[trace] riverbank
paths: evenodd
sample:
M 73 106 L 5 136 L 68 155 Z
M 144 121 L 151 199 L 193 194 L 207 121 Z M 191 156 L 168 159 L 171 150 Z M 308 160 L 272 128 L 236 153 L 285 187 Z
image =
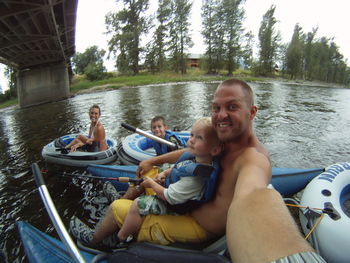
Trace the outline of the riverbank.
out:
M 99 92 L 125 87 L 130 87 L 171 83 L 187 82 L 194 81 L 199 82 L 222 81 L 229 77 L 226 75 L 207 75 L 197 69 L 187 71 L 189 72 L 185 75 L 177 74 L 172 72 L 160 73 L 158 74 L 144 73 L 134 76 L 119 76 L 97 81 L 88 81 L 82 76 L 74 76 L 70 89 L 71 96 L 88 93 Z M 250 76 L 249 72 L 241 71 L 237 71 L 232 76 L 248 82 L 269 83 L 278 81 L 294 85 L 323 86 L 335 86 L 341 88 L 345 87 L 337 84 L 296 80 L 295 81 L 278 77 L 274 78 L 254 77 Z M 0 109 L 17 106 L 19 100 L 15 99 L 0 103 Z

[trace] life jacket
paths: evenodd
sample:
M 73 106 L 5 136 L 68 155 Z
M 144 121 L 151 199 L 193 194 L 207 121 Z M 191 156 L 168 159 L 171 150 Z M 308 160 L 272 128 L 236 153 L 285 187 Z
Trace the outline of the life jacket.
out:
M 172 207 L 186 206 L 189 202 L 193 205 L 197 206 L 202 203 L 210 201 L 214 197 L 218 175 L 219 175 L 220 166 L 218 158 L 214 158 L 213 161 L 212 166 L 207 165 L 193 162 L 195 157 L 188 152 L 184 152 L 180 157 L 172 169 L 173 169 L 169 176 L 167 178 L 165 184 L 165 188 L 168 188 L 170 184 L 172 184 L 180 180 L 181 177 L 186 176 L 202 176 L 207 179 L 204 186 L 204 193 L 200 200 L 190 200 L 184 204 L 174 205 Z
M 177 146 L 175 147 L 171 147 L 166 145 L 152 140 L 153 142 L 153 147 L 155 150 L 157 155 L 161 155 L 170 152 L 179 148 L 182 146 L 186 146 L 186 141 L 175 133 L 169 130 L 166 130 L 166 133 L 164 139 L 173 143 Z

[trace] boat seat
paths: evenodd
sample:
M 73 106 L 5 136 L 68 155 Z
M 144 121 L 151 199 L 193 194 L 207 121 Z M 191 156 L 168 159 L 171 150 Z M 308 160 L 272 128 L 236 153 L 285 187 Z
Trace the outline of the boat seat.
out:
M 58 148 L 64 148 L 67 144 L 68 143 L 64 142 L 62 138 L 60 137 L 56 139 L 54 143 L 55 147 Z

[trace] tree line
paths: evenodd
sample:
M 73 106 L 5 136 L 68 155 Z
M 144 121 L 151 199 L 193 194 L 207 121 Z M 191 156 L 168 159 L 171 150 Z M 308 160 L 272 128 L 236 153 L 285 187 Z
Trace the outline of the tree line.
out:
M 350 70 L 345 60 L 333 38 L 316 36 L 318 28 L 314 28 L 311 32 L 304 32 L 299 24 L 295 25 L 293 36 L 289 43 L 283 43 L 277 27 L 278 22 L 274 15 L 277 6 L 272 5 L 263 16 L 258 33 L 258 51 L 256 58 L 253 53 L 254 37 L 251 31 L 246 31 L 243 25 L 245 14 L 244 6 L 245 0 L 203 0 L 201 9 L 202 25 L 201 32 L 206 49 L 201 58 L 201 67 L 209 74 L 223 74 L 232 75 L 235 70 L 241 67 L 250 70 L 254 76 L 274 77 L 278 71 L 279 76 L 293 79 L 316 80 L 348 85 L 350 81 Z M 120 11 L 108 13 L 105 17 L 106 33 L 109 37 L 108 44 L 108 58 L 112 55 L 115 59 L 115 66 L 120 74 L 137 75 L 142 69 L 154 73 L 171 70 L 186 75 L 188 50 L 194 45 L 190 34 L 192 1 L 186 0 L 159 0 L 157 11 L 149 16 L 149 0 L 116 0 L 124 6 Z M 72 60 L 74 72 L 78 74 L 85 74 L 91 80 L 103 79 L 109 76 L 103 64 L 103 58 L 106 51 L 95 46 L 91 46 L 82 53 L 76 53 Z M 151 39 L 146 45 L 141 44 L 146 36 Z
M 345 60 L 333 38 L 322 37 L 316 38 L 317 29 L 304 33 L 300 25 L 296 24 L 292 38 L 289 43 L 282 43 L 280 33 L 277 29 L 277 21 L 274 15 L 276 6 L 272 5 L 263 15 L 258 34 L 258 54 L 256 59 L 253 55 L 254 35 L 243 28 L 243 23 L 245 16 L 244 4 L 246 0 L 203 0 L 201 12 L 202 22 L 202 28 L 201 32 L 206 49 L 201 59 L 202 66 L 208 74 L 219 74 L 223 72 L 231 76 L 238 67 L 249 69 L 255 76 L 275 76 L 277 70 L 282 76 L 293 79 L 317 80 L 345 84 L 349 84 L 350 77 L 350 71 Z M 108 13 L 105 18 L 106 30 L 110 38 L 108 42 L 108 54 L 116 58 L 115 66 L 121 74 L 138 74 L 140 70 L 147 70 L 153 73 L 171 70 L 185 74 L 188 51 L 193 45 L 190 33 L 191 23 L 189 19 L 192 6 L 192 2 L 188 0 L 159 0 L 156 14 L 148 16 L 149 0 L 116 0 L 124 5 L 122 10 Z M 104 52 L 96 47 L 88 49 L 85 53 L 94 52 L 99 53 L 100 57 L 91 63 L 97 65 L 89 67 L 102 70 L 101 63 Z M 81 72 L 79 62 L 82 55 L 78 53 L 73 59 L 77 74 Z M 147 34 L 151 34 L 151 40 L 145 46 L 141 45 L 143 39 Z

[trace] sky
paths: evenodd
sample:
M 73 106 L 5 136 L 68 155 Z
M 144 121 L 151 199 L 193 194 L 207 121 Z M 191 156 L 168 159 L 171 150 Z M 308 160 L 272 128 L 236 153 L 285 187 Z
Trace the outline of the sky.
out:
M 283 43 L 290 42 L 293 32 L 295 24 L 299 23 L 305 33 L 309 32 L 314 28 L 318 26 L 318 32 L 316 37 L 334 37 L 335 43 L 339 46 L 339 50 L 350 63 L 350 35 L 347 30 L 347 17 L 349 16 L 350 4 L 350 0 L 292 0 L 247 0 L 244 4 L 246 18 L 243 24 L 246 31 L 252 31 L 255 37 L 255 44 L 258 43 L 257 36 L 263 15 L 272 5 L 276 5 L 275 16 L 277 20 L 276 29 L 280 31 Z M 103 49 L 108 50 L 107 42 L 110 37 L 103 33 L 106 31 L 105 22 L 105 15 L 110 11 L 114 12 L 118 11 L 117 8 L 116 0 L 79 0 L 78 5 L 76 27 L 76 51 L 82 53 L 88 47 L 96 45 Z M 205 47 L 200 33 L 201 27 L 201 6 L 202 0 L 193 0 L 193 4 L 191 16 L 191 35 L 195 45 L 189 50 L 192 53 L 204 53 Z M 7 86 L 2 73 L 4 67 L 0 67 L 0 84 L 3 89 Z M 111 60 L 105 60 L 105 65 L 109 71 L 114 70 L 114 62 Z M 155 13 L 157 6 L 157 0 L 150 0 L 150 6 L 151 12 Z

